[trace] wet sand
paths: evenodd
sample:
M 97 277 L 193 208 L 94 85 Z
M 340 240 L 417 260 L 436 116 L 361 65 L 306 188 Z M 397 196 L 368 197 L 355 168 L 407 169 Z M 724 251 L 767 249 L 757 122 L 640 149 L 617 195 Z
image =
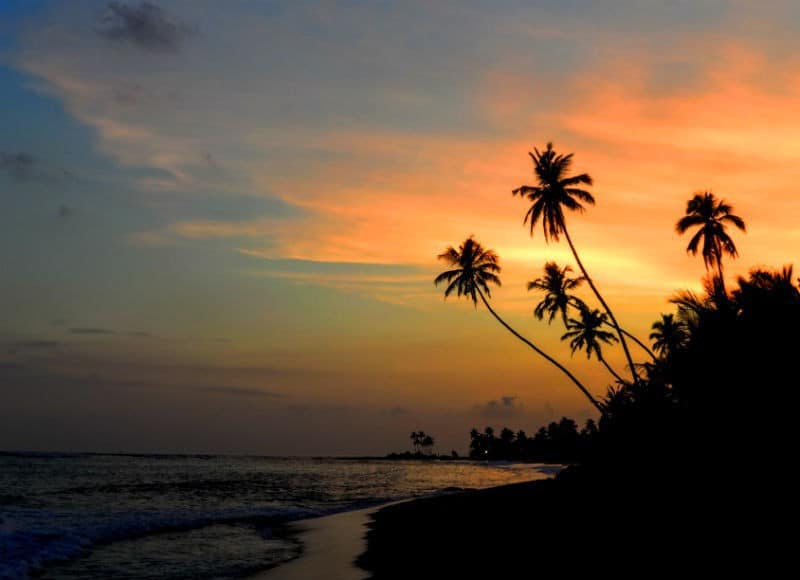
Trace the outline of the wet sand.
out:
M 367 525 L 371 520 L 371 515 L 383 506 L 347 512 L 298 522 L 291 525 L 303 545 L 303 553 L 299 558 L 251 577 L 257 580 L 361 580 L 369 578 L 369 573 L 355 565 L 356 558 L 366 550 L 366 541 Z

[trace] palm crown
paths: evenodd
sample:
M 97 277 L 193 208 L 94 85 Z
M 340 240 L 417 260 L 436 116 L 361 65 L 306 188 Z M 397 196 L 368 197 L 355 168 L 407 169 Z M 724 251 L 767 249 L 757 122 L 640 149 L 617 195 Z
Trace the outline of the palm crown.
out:
M 581 312 L 580 321 L 571 317 L 568 321 L 568 331 L 562 336 L 562 340 L 571 339 L 570 344 L 573 353 L 577 350 L 586 348 L 587 358 L 591 358 L 593 351 L 599 360 L 603 360 L 601 348 L 601 342 L 610 344 L 618 340 L 611 332 L 604 331 L 601 327 L 606 322 L 606 315 L 598 310 L 591 310 L 584 308 Z
M 685 323 L 677 319 L 671 314 L 662 314 L 662 319 L 652 324 L 652 333 L 648 336 L 653 341 L 653 350 L 663 356 L 667 356 L 671 355 L 684 345 L 688 337 L 687 327 Z
M 585 308 L 583 301 L 576 297 L 571 295 L 570 291 L 577 289 L 584 280 L 583 276 L 571 279 L 567 274 L 573 270 L 569 265 L 561 269 L 555 262 L 551 261 L 544 265 L 544 276 L 527 283 L 528 290 L 538 290 L 544 292 L 545 296 L 537 305 L 534 310 L 534 314 L 540 321 L 548 314 L 548 323 L 552 323 L 556 315 L 560 314 L 565 325 L 567 325 L 567 307 L 572 304 L 581 309 Z
M 592 185 L 593 179 L 585 173 L 567 177 L 572 161 L 573 154 L 560 155 L 555 152 L 552 143 L 548 143 L 542 152 L 535 148 L 533 153 L 529 153 L 534 164 L 534 171 L 538 183 L 534 185 L 523 185 L 513 190 L 513 194 L 525 197 L 533 203 L 525 215 L 524 223 L 530 223 L 531 236 L 538 221 L 542 220 L 544 235 L 546 240 L 552 238 L 557 241 L 564 230 L 565 220 L 563 207 L 573 211 L 584 212 L 584 207 L 581 202 L 594 206 L 595 200 L 590 193 L 577 187 L 581 185 Z
M 456 268 L 446 271 L 438 275 L 434 281 L 435 286 L 447 281 L 448 285 L 444 293 L 446 299 L 455 291 L 459 297 L 465 296 L 471 299 L 476 305 L 478 294 L 482 291 L 491 296 L 489 284 L 501 285 L 501 281 L 497 275 L 501 270 L 496 252 L 484 248 L 471 236 L 456 249 L 450 246 L 438 257 Z
M 691 238 L 687 247 L 687 252 L 696 255 L 702 240 L 702 254 L 707 270 L 716 268 L 721 278 L 722 270 L 722 257 L 724 252 L 735 258 L 738 254 L 735 244 L 726 231 L 726 224 L 730 223 L 742 231 L 746 231 L 745 224 L 741 217 L 732 214 L 732 207 L 723 200 L 719 200 L 711 191 L 697 193 L 687 202 L 686 215 L 677 222 L 676 229 L 678 233 L 682 234 L 692 227 L 699 226 L 698 230 Z

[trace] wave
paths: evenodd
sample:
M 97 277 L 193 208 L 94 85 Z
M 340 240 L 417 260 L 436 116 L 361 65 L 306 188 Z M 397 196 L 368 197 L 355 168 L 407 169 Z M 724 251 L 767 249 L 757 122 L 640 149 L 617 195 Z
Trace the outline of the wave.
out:
M 18 509 L 4 512 L 0 520 L 0 578 L 24 579 L 48 563 L 67 560 L 85 553 L 95 545 L 160 533 L 192 530 L 216 524 L 247 523 L 267 525 L 326 515 L 325 511 L 295 507 L 266 506 L 257 508 L 234 508 L 201 512 L 185 510 L 144 510 L 124 512 L 102 516 L 72 512 L 51 512 L 43 519 L 41 510 Z M 48 523 L 30 523 L 33 521 Z

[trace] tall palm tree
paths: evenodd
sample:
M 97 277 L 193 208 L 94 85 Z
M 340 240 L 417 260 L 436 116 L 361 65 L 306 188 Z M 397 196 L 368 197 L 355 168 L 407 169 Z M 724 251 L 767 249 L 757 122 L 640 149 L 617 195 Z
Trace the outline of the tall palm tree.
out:
M 541 321 L 548 314 L 548 324 L 552 323 L 556 316 L 560 314 L 564 325 L 567 326 L 568 310 L 570 306 L 580 311 L 586 309 L 587 305 L 578 297 L 570 293 L 571 290 L 577 289 L 584 280 L 584 277 L 570 278 L 567 274 L 573 270 L 570 266 L 560 267 L 553 260 L 545 263 L 543 276 L 527 283 L 528 291 L 537 290 L 545 293 L 544 297 L 536 306 L 534 310 L 534 316 Z M 621 328 L 622 333 L 641 347 L 653 360 L 657 358 L 650 348 L 634 335 L 626 330 Z M 613 325 L 606 318 L 603 323 L 613 328 Z
M 561 155 L 555 153 L 551 141 L 542 152 L 535 148 L 533 153 L 529 153 L 534 165 L 534 170 L 537 180 L 537 185 L 523 185 L 513 190 L 512 194 L 527 198 L 532 203 L 525 216 L 524 223 L 530 223 L 530 232 L 532 236 L 536 225 L 541 220 L 546 241 L 552 239 L 558 242 L 560 234 L 564 234 L 578 266 L 593 292 L 603 307 L 616 331 L 625 354 L 634 382 L 638 384 L 638 376 L 623 333 L 612 311 L 598 290 L 579 257 L 566 226 L 565 209 L 582 213 L 585 209 L 583 204 L 594 205 L 596 200 L 589 192 L 578 187 L 582 185 L 592 185 L 593 179 L 586 173 L 568 176 L 573 154 Z
M 487 309 L 508 331 L 566 374 L 597 409 L 602 413 L 603 409 L 582 383 L 564 366 L 533 343 L 521 335 L 503 320 L 494 310 L 486 297 L 491 297 L 489 283 L 500 286 L 501 282 L 497 275 L 501 270 L 496 252 L 484 248 L 471 235 L 456 249 L 450 245 L 438 258 L 447 262 L 453 268 L 438 275 L 434 281 L 437 286 L 441 283 L 448 283 L 444 293 L 445 299 L 455 291 L 458 297 L 464 296 L 472 300 L 477 308 L 478 296 Z
M 654 322 L 651 327 L 653 331 L 648 337 L 653 341 L 653 350 L 658 353 L 664 358 L 668 358 L 685 344 L 688 338 L 688 331 L 686 323 L 674 317 L 674 314 L 661 314 L 661 320 Z
M 597 358 L 616 379 L 621 383 L 625 382 L 603 357 L 601 343 L 611 344 L 617 340 L 613 333 L 601 329 L 607 315 L 597 310 L 582 309 L 580 320 L 572 318 L 568 319 L 568 331 L 562 336 L 562 340 L 570 339 L 570 345 L 573 354 L 578 350 L 585 349 L 587 358 L 591 358 L 593 351 Z
M 710 191 L 696 193 L 687 203 L 685 214 L 676 224 L 676 231 L 681 235 L 694 226 L 700 226 L 691 239 L 687 247 L 687 252 L 696 255 L 702 240 L 702 254 L 705 266 L 707 271 L 716 272 L 720 289 L 724 291 L 724 284 L 722 260 L 723 254 L 727 254 L 734 259 L 738 256 L 738 252 L 732 239 L 726 231 L 726 225 L 731 224 L 741 230 L 746 231 L 745 224 L 741 217 L 731 213 L 733 209 L 731 205 L 719 199 Z

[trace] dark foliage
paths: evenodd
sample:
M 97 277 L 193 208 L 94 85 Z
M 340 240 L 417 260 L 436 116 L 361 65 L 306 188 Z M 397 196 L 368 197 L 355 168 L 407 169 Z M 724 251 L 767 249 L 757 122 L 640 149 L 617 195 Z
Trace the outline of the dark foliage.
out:
M 552 422 L 546 427 L 542 427 L 531 438 L 522 430 L 515 432 L 504 426 L 499 437 L 495 436 L 493 428 L 489 427 L 481 434 L 476 428 L 470 432 L 470 457 L 474 459 L 499 460 L 527 460 L 541 462 L 556 462 L 561 463 L 579 461 L 589 454 L 597 433 L 597 425 L 592 419 L 588 420 L 584 428 L 579 431 L 574 420 L 564 417 L 558 422 Z

